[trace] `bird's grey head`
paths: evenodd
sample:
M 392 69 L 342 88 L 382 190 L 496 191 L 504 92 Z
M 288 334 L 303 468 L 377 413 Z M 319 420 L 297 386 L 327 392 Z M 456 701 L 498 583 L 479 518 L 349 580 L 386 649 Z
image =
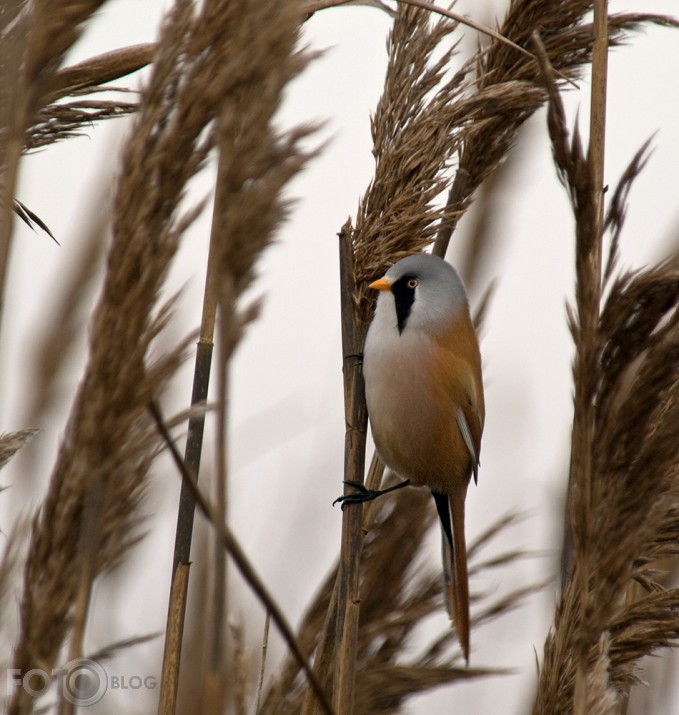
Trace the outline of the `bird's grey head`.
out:
M 467 300 L 464 286 L 458 274 L 445 260 L 431 254 L 416 254 L 400 260 L 389 269 L 383 279 L 387 283 L 382 283 L 381 287 L 384 292 L 380 297 L 378 303 L 378 311 L 395 310 L 398 330 L 402 333 L 407 325 L 416 328 L 436 330 L 447 325 L 452 317 L 461 309 L 466 308 Z

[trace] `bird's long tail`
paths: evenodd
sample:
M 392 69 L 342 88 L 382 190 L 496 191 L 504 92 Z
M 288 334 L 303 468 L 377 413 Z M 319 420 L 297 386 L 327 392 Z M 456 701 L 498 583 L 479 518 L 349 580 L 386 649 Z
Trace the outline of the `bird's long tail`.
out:
M 442 527 L 443 566 L 447 608 L 456 630 L 467 665 L 469 660 L 470 626 L 469 595 L 465 533 L 465 504 L 464 495 L 456 496 L 433 492 Z

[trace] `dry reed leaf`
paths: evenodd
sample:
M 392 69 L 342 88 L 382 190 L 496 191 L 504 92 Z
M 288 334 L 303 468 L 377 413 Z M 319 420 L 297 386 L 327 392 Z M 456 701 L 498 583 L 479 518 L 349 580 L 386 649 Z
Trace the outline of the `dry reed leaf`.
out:
M 19 1 L 4 3 L 0 17 L 0 52 L 3 81 L 0 85 L 0 98 L 3 104 L 12 97 L 16 102 L 7 110 L 14 114 L 13 119 L 15 138 L 19 138 L 38 110 L 44 105 L 58 69 L 66 53 L 78 38 L 86 21 L 106 0 L 37 0 L 31 2 Z M 0 126 L 5 137 L 9 122 L 3 122 Z M 8 82 L 10 72 L 13 78 L 12 83 Z
M 305 22 L 317 12 L 321 10 L 333 7 L 357 5 L 372 7 L 382 10 L 392 17 L 396 17 L 396 12 L 389 6 L 380 0 L 308 0 L 303 3 L 303 7 L 305 14 Z
M 150 64 L 157 49 L 156 43 L 143 43 L 101 54 L 60 70 L 54 80 L 54 99 L 65 97 L 88 88 L 96 88 L 134 72 Z
M 29 117 L 39 108 L 54 83 L 57 69 L 65 54 L 79 37 L 84 23 L 104 4 L 106 0 L 35 0 L 30 6 L 30 11 L 24 18 L 24 25 L 21 29 L 30 33 L 25 60 L 25 81 L 31 97 L 28 106 Z
M 36 115 L 49 101 L 59 67 L 66 53 L 79 37 L 86 22 L 106 0 L 36 0 L 32 2 L 5 2 L 0 20 L 0 67 L 2 71 L 2 81 L 0 85 L 0 99 L 4 105 L 11 100 L 8 110 L 9 114 L 0 124 L 1 145 L 15 140 L 23 143 L 23 134 L 32 123 Z M 5 186 L 13 186 L 13 182 L 3 181 Z M 4 157 L 1 165 L 7 169 L 12 168 L 5 165 Z
M 117 99 L 82 99 L 84 93 L 92 94 L 108 89 L 104 83 L 128 74 L 150 62 L 156 45 L 148 44 L 127 48 L 93 58 L 74 67 L 58 70 L 65 54 L 80 34 L 85 23 L 105 0 L 61 0 L 57 2 L 38 1 L 31 3 L 20 1 L 3 3 L 0 15 L 0 194 L 14 196 L 17 167 L 21 154 L 69 137 L 83 135 L 96 121 L 124 116 L 137 110 L 137 103 Z M 3 201 L 3 210 L 0 216 L 0 297 L 3 293 L 8 263 L 12 224 L 12 215 Z M 31 227 L 38 226 L 54 239 L 46 224 L 20 201 L 13 200 L 13 212 Z M 71 94 L 78 98 L 68 102 L 58 101 Z
M 455 668 L 434 666 L 425 668 L 414 665 L 410 666 L 406 666 L 372 669 L 362 672 L 356 699 L 356 712 L 365 713 L 381 713 L 388 714 L 402 712 L 403 701 L 409 697 L 438 687 L 499 674 L 498 670 L 459 666 Z
M 28 125 L 24 140 L 24 151 L 31 151 L 63 139 L 85 134 L 95 122 L 129 115 L 137 110 L 139 103 L 118 98 L 96 99 L 96 95 L 102 92 L 127 93 L 127 89 L 108 86 L 107 83 L 125 76 L 150 64 L 157 49 L 156 43 L 147 43 L 118 50 L 91 58 L 77 65 L 60 70 L 51 81 L 51 88 L 43 106 L 38 109 Z M 70 96 L 71 101 L 65 101 Z
M 19 200 L 15 199 L 14 202 L 14 212 L 24 223 L 32 229 L 35 230 L 36 225 L 46 233 L 59 245 L 59 243 L 54 236 L 48 226 L 44 223 L 40 217 Z

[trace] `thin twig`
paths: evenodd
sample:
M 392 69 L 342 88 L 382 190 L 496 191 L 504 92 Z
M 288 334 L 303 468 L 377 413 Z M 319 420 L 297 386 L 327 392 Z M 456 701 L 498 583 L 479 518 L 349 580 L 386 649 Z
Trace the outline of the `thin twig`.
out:
M 420 8 L 442 16 L 471 28 L 478 32 L 505 44 L 528 57 L 537 60 L 530 52 L 492 29 L 474 21 L 464 16 L 426 1 L 427 0 L 395 0 L 399 3 Z M 350 4 L 353 0 L 319 0 L 321 1 L 309 3 L 305 7 L 305 11 L 309 16 L 320 10 Z
M 153 402 L 149 404 L 149 410 L 159 433 L 167 447 L 184 483 L 191 492 L 195 503 L 219 535 L 223 546 L 233 559 L 242 576 L 271 615 L 283 638 L 303 670 L 326 715 L 334 715 L 334 711 L 318 680 L 314 674 L 283 613 L 251 564 L 228 525 L 218 522 L 214 508 L 209 503 L 198 489 L 195 478 L 190 472 L 167 430 L 158 405 Z
M 255 715 L 257 715 L 260 711 L 264 680 L 269 639 L 269 633 L 271 616 L 270 611 L 266 611 L 262 647 L 262 653 L 258 680 L 255 711 Z

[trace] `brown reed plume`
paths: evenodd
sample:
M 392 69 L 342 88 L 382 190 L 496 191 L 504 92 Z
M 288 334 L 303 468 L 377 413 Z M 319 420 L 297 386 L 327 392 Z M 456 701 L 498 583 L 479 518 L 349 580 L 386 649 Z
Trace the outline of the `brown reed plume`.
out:
M 36 434 L 36 430 L 29 429 L 12 433 L 0 434 L 0 469 L 5 466 L 8 461 L 13 457 L 15 453 L 31 440 Z
M 464 75 L 456 74 L 451 81 L 444 81 L 444 74 L 453 53 L 452 49 L 445 50 L 438 61 L 432 62 L 432 55 L 456 26 L 446 20 L 430 25 L 428 13 L 411 7 L 401 7 L 389 39 L 389 59 L 384 91 L 372 123 L 374 154 L 377 162 L 374 179 L 360 204 L 356 231 L 347 223 L 340 232 L 340 265 L 342 309 L 343 364 L 345 399 L 345 482 L 363 482 L 367 415 L 360 358 L 369 315 L 365 298 L 367 278 L 380 268 L 399 244 L 412 249 L 425 245 L 438 217 L 433 201 L 445 185 L 445 168 L 455 148 L 454 121 L 447 110 L 455 111 L 457 90 Z M 364 524 L 363 507 L 356 506 L 344 511 L 340 562 L 334 591 L 317 654 L 317 665 L 323 681 L 328 681 L 330 663 L 334 665 L 333 702 L 339 714 L 353 712 L 356 700 L 355 683 L 358 666 L 362 545 Z
M 517 130 L 547 99 L 537 61 L 514 51 L 504 43 L 492 39 L 487 47 L 479 49 L 473 63 L 480 94 L 493 91 L 493 107 L 463 128 L 462 146 L 453 183 L 448 194 L 446 219 L 442 221 L 437 237 L 436 253 L 443 255 L 460 218 L 470 205 L 480 184 L 493 173 L 515 142 Z M 560 0 L 556 2 L 541 0 L 512 0 L 498 32 L 521 47 L 533 51 L 532 35 L 536 31 L 542 40 L 550 65 L 560 78 L 576 80 L 591 59 L 593 28 L 588 16 L 594 5 L 593 0 Z M 609 46 L 615 47 L 625 42 L 631 32 L 638 31 L 647 23 L 676 26 L 676 21 L 669 17 L 650 13 L 621 13 L 610 15 L 608 25 Z
M 34 347 L 36 358 L 31 379 L 36 388 L 32 397 L 27 403 L 25 413 L 26 424 L 43 424 L 48 412 L 59 402 L 60 392 L 57 386 L 70 356 L 75 352 L 78 339 L 82 336 L 84 307 L 90 294 L 94 291 L 102 264 L 110 227 L 109 209 L 105 202 L 110 189 L 110 181 L 106 180 L 103 186 L 99 187 L 96 214 L 84 220 L 85 234 L 80 242 L 76 263 L 70 275 L 64 276 L 61 294 L 54 299 L 52 307 L 53 322 L 36 336 Z
M 348 479 L 363 480 L 361 452 L 365 449 L 365 409 L 360 371 L 360 351 L 369 313 L 365 286 L 386 264 L 433 241 L 441 214 L 434 201 L 446 186 L 451 158 L 461 146 L 456 128 L 477 114 L 485 98 L 463 96 L 467 69 L 445 78 L 455 49 L 445 49 L 434 63 L 430 58 L 457 27 L 446 20 L 430 24 L 427 12 L 401 7 L 389 40 L 389 61 L 384 92 L 372 122 L 376 175 L 360 204 L 356 231 L 345 225 L 340 236 L 343 282 L 343 311 L 345 392 L 347 404 Z M 343 532 L 343 551 L 346 533 L 348 553 L 335 580 L 327 581 L 300 630 L 307 638 L 318 633 L 318 619 L 327 611 L 315 660 L 321 679 L 329 685 L 330 669 L 335 662 L 335 703 L 340 712 L 384 712 L 385 703 L 370 700 L 376 692 L 389 692 L 390 707 L 403 701 L 409 693 L 453 677 L 452 659 L 437 673 L 424 662 L 411 668 L 412 680 L 405 677 L 406 671 L 397 664 L 397 653 L 414 624 L 437 608 L 431 600 L 426 608 L 414 608 L 416 615 L 408 628 L 401 629 L 392 649 L 380 652 L 387 659 L 378 663 L 368 636 L 370 617 L 365 615 L 368 593 L 375 596 L 375 617 L 383 619 L 375 631 L 375 639 L 385 636 L 385 624 L 402 612 L 403 604 L 394 601 L 393 594 L 400 592 L 399 586 L 384 578 L 384 573 L 405 574 L 432 521 L 422 494 L 410 494 L 399 502 L 399 522 L 383 518 L 390 508 L 388 504 L 367 509 L 363 524 L 358 509 L 347 510 Z M 360 529 L 373 530 L 384 562 L 373 570 L 370 560 L 359 561 L 363 542 Z M 396 533 L 397 525 L 414 525 L 406 540 L 412 548 L 402 549 L 403 561 L 396 562 L 390 544 L 404 543 L 404 534 Z M 265 701 L 264 712 L 274 712 L 281 685 L 280 679 Z M 373 668 L 384 678 L 371 683 L 363 691 L 363 684 Z M 368 478 L 369 485 L 375 487 L 382 470 L 376 467 Z M 282 682 L 294 682 L 294 667 L 287 667 Z M 307 697 L 304 712 L 311 712 L 314 706 Z M 438 577 L 434 578 L 433 594 L 438 592 Z M 358 670 L 362 677 L 354 684 L 353 677 Z M 358 590 L 360 586 L 361 610 L 358 614 Z M 442 655 L 445 636 L 436 653 Z M 395 682 L 404 686 L 395 690 Z
M 443 685 L 503 673 L 499 670 L 481 666 L 467 667 L 451 630 L 447 629 L 413 654 L 408 650 L 417 637 L 418 628 L 429 617 L 443 609 L 440 569 L 420 560 L 434 516 L 413 520 L 412 516 L 426 513 L 427 494 L 416 489 L 406 497 L 398 496 L 384 506 L 376 502 L 372 517 L 366 525 L 367 533 L 362 555 L 360 592 L 361 604 L 358 630 L 357 671 L 353 705 L 355 713 L 398 713 L 410 697 Z M 294 659 L 287 657 L 283 667 L 272 680 L 265 694 L 261 715 L 291 715 L 314 710 L 306 703 L 303 674 Z M 470 574 L 515 563 L 525 555 L 511 549 L 487 560 L 482 557 L 482 550 L 504 537 L 514 518 L 509 518 L 492 525 L 469 546 Z M 541 586 L 533 583 L 511 592 L 500 594 L 473 593 L 474 610 L 471 627 L 477 627 L 510 611 Z M 303 648 L 311 650 L 322 633 L 327 609 L 332 608 L 334 572 L 322 585 L 303 618 L 299 631 L 299 640 Z
M 58 70 L 51 81 L 51 87 L 45 98 L 45 105 L 38 110 L 27 129 L 24 141 L 24 151 L 30 151 L 70 137 L 78 136 L 88 131 L 95 122 L 124 116 L 137 111 L 138 101 L 126 101 L 122 98 L 130 92 L 126 88 L 108 84 L 148 65 L 152 60 L 157 47 L 157 43 L 144 43 L 101 54 L 74 65 Z M 101 99 L 97 96 L 105 93 L 105 98 Z
M 555 163 L 571 199 L 576 222 L 576 305 L 568 318 L 577 351 L 574 363 L 575 399 L 567 528 L 572 546 L 565 555 L 562 593 L 547 641 L 535 704 L 534 713 L 618 713 L 638 675 L 639 658 L 676 642 L 679 635 L 679 588 L 665 589 L 658 583 L 653 561 L 679 554 L 679 533 L 676 519 L 679 502 L 679 442 L 676 425 L 679 414 L 679 373 L 675 367 L 679 348 L 679 274 L 671 261 L 638 271 L 627 271 L 615 276 L 617 254 L 630 186 L 648 158 L 646 145 L 634 157 L 611 198 L 604 226 L 612 234 L 606 268 L 601 263 L 603 232 L 597 231 L 590 155 L 585 153 L 577 128 L 569 134 L 560 100 L 544 56 L 541 52 L 550 99 L 549 124 Z M 644 591 L 631 587 L 640 583 Z
M 62 0 L 53 3 L 43 0 L 30 3 L 25 0 L 12 0 L 3 5 L 0 21 L 0 186 L 8 200 L 2 202 L 0 217 L 0 317 L 1 321 L 5 278 L 7 274 L 14 207 L 13 199 L 15 192 L 17 167 L 25 144 L 25 135 L 35 116 L 45 103 L 57 70 L 65 54 L 78 37 L 83 23 L 102 5 L 104 0 Z
M 113 99 L 87 98 L 87 94 L 95 94 L 102 90 L 104 83 L 117 79 L 145 65 L 150 61 L 154 47 L 149 45 L 126 48 L 91 59 L 71 68 L 61 68 L 65 55 L 79 37 L 85 24 L 106 0 L 38 0 L 29 3 L 25 0 L 11 0 L 3 4 L 0 14 L 0 197 L 8 196 L 11 200 L 0 199 L 0 319 L 1 323 L 5 279 L 7 274 L 14 213 L 31 226 L 36 225 L 51 235 L 47 226 L 38 215 L 15 198 L 16 174 L 21 155 L 25 152 L 87 131 L 93 122 L 125 115 L 136 109 L 136 103 Z
M 226 521 L 227 483 L 227 446 L 228 364 L 247 324 L 258 315 L 258 303 L 243 307 L 239 300 L 254 279 L 256 262 L 287 213 L 287 205 L 280 196 L 286 183 L 311 156 L 298 146 L 311 130 L 300 127 L 282 136 L 272 128 L 272 118 L 279 106 L 285 85 L 297 75 L 309 58 L 295 50 L 303 12 L 297 0 L 259 2 L 210 3 L 197 19 L 193 32 L 198 39 L 214 32 L 214 45 L 221 50 L 221 71 L 229 80 L 221 95 L 215 131 L 219 160 L 201 331 L 196 360 L 193 401 L 207 397 L 216 313 L 219 308 L 218 398 L 216 411 L 217 431 L 216 458 L 216 522 L 221 525 Z M 186 608 L 188 571 L 195 499 L 186 480 L 182 485 L 175 544 L 172 590 L 168 612 L 168 626 L 159 712 L 174 712 L 178 680 L 184 612 Z M 220 713 L 225 705 L 227 680 L 224 676 L 227 602 L 225 587 L 226 557 L 220 535 L 217 530 L 213 556 L 209 654 L 203 678 L 203 711 Z M 190 422 L 185 460 L 190 472 L 197 475 L 200 463 L 204 414 Z M 214 17 L 219 15 L 223 28 L 215 28 Z
M 46 499 L 34 521 L 21 601 L 21 632 L 13 663 L 23 673 L 33 667 L 52 668 L 71 625 L 76 595 L 88 590 L 95 575 L 114 566 L 138 538 L 138 506 L 144 493 L 148 471 L 160 443 L 147 415 L 147 404 L 158 396 L 182 357 L 183 345 L 164 356 L 151 354 L 152 343 L 171 315 L 171 304 L 157 307 L 159 292 L 182 235 L 199 210 L 180 211 L 187 181 L 200 170 L 213 143 L 213 134 L 205 131 L 214 118 L 219 102 L 219 80 L 226 82 L 217 57 L 203 52 L 186 32 L 194 8 L 181 2 L 165 21 L 153 71 L 132 132 L 124 148 L 113 210 L 113 234 L 102 291 L 92 321 L 88 363 L 71 412 Z M 36 702 L 21 689 L 17 689 L 10 712 L 31 712 Z
M 362 479 L 360 455 L 365 443 L 365 415 L 360 376 L 356 363 L 371 309 L 366 284 L 402 255 L 423 249 L 438 234 L 435 252 L 444 253 L 452 231 L 473 198 L 480 183 L 494 172 L 512 145 L 519 126 L 548 99 L 537 61 L 496 40 L 451 74 L 445 76 L 455 49 L 441 50 L 439 61 L 429 62 L 434 50 L 457 26 L 444 20 L 431 25 L 422 11 L 400 6 L 390 39 L 386 86 L 371 125 L 376 162 L 375 175 L 359 207 L 356 229 L 347 224 L 339 235 L 341 247 L 348 232 L 353 246 L 348 280 L 342 289 L 352 297 L 342 318 L 352 326 L 348 334 L 354 338 L 344 344 L 345 395 L 350 410 L 347 414 L 347 479 Z M 327 683 L 331 658 L 330 643 L 337 637 L 342 644 L 335 649 L 335 686 L 350 694 L 352 672 L 364 673 L 368 665 L 349 662 L 360 649 L 358 577 L 362 539 L 359 532 L 371 525 L 345 514 L 342 542 L 343 554 L 317 655 L 318 672 Z M 593 3 L 575 2 L 550 3 L 530 1 L 512 3 L 500 32 L 526 48 L 536 27 L 547 36 L 548 55 L 563 77 L 576 77 L 580 68 L 591 59 L 591 25 L 585 18 Z M 631 31 L 650 21 L 672 24 L 665 18 L 640 14 L 611 17 L 609 40 L 616 45 Z M 428 523 L 425 502 L 408 496 L 409 523 Z M 446 207 L 437 209 L 435 199 L 450 181 L 450 168 L 458 160 Z M 339 695 L 340 712 L 351 712 L 351 699 Z M 388 543 L 402 543 L 384 531 L 381 535 Z M 337 633 L 332 626 L 337 612 Z M 356 642 L 347 647 L 345 640 Z
M 238 713 L 248 711 L 243 627 L 231 628 L 235 665 L 228 659 L 223 547 L 233 542 L 225 520 L 227 510 L 229 361 L 258 304 L 242 304 L 260 257 L 288 210 L 280 191 L 309 157 L 300 146 L 307 129 L 277 135 L 270 123 L 285 85 L 306 61 L 295 48 L 303 11 L 293 0 L 177 0 L 164 21 L 158 43 L 126 48 L 63 69 L 63 55 L 99 2 L 33 3 L 26 35 L 1 36 L 0 70 L 16 55 L 26 59 L 17 77 L 3 75 L 2 95 L 21 101 L 0 103 L 3 185 L 11 199 L 16 168 L 24 152 L 75 135 L 94 119 L 139 113 L 123 153 L 113 212 L 113 234 L 104 281 L 91 326 L 88 359 L 45 499 L 33 522 L 21 596 L 21 628 L 12 667 L 50 669 L 63 656 L 82 654 L 92 580 L 123 559 L 139 535 L 140 507 L 151 463 L 163 445 L 148 417 L 148 404 L 157 402 L 183 354 L 183 346 L 159 356 L 154 341 L 171 316 L 171 304 L 159 304 L 163 282 L 183 233 L 199 209 L 181 212 L 187 184 L 211 153 L 220 155 L 206 292 L 213 332 L 219 307 L 217 408 L 190 413 L 217 418 L 217 493 L 207 506 L 218 542 L 208 566 L 213 584 L 204 588 L 206 665 L 192 684 L 202 712 L 219 712 L 230 706 L 224 688 L 233 684 Z M 601 267 L 601 289 L 593 292 L 580 252 L 579 291 L 586 293 L 591 328 L 583 338 L 581 300 L 570 321 L 578 350 L 590 356 L 576 400 L 594 415 L 592 432 L 585 434 L 593 480 L 584 491 L 575 454 L 571 519 L 574 548 L 542 666 L 535 713 L 572 712 L 578 666 L 584 674 L 587 712 L 613 712 L 638 676 L 638 659 L 679 636 L 677 589 L 662 589 L 657 561 L 677 554 L 677 379 L 679 273 L 670 261 L 643 271 L 618 272 L 616 258 L 629 188 L 648 156 L 639 152 L 610 200 L 606 223 L 612 239 L 607 268 Z M 544 48 L 542 64 L 496 39 L 458 63 L 456 23 L 432 19 L 426 11 L 400 7 L 390 36 L 386 86 L 372 121 L 376 174 L 360 203 L 355 227 L 342 230 L 344 329 L 352 334 L 344 353 L 352 469 L 363 468 L 366 410 L 361 402 L 360 350 L 371 307 L 365 285 L 390 263 L 439 239 L 440 252 L 482 183 L 494 174 L 512 147 L 519 125 L 548 100 L 557 162 L 579 211 L 591 211 L 584 155 L 558 115 L 558 98 L 550 67 L 573 79 L 591 59 L 591 1 L 513 1 L 499 31 L 534 55 L 533 32 L 538 29 Z M 315 672 L 329 694 L 340 692 L 341 712 L 368 715 L 404 711 L 411 697 L 438 686 L 502 672 L 478 666 L 466 669 L 450 629 L 412 653 L 426 619 L 443 610 L 440 572 L 425 563 L 425 544 L 435 520 L 427 493 L 413 490 L 364 507 L 350 523 L 354 552 L 346 559 L 352 584 L 334 567 L 306 608 L 295 641 L 300 647 L 262 687 L 260 714 L 309 715 L 321 709 L 300 662 L 313 655 Z M 524 555 L 514 549 L 484 556 L 512 524 L 509 518 L 488 527 L 469 548 L 471 575 L 516 562 Z M 540 585 L 529 584 L 504 594 L 473 593 L 473 627 L 502 616 Z M 146 91 L 132 100 L 98 100 L 100 89 L 154 60 Z M 650 14 L 610 17 L 610 42 L 618 45 L 645 22 L 672 22 Z M 17 688 L 9 711 L 26 714 L 44 705 Z M 17 553 L 9 548 L 0 569 L 0 598 L 7 585 Z M 336 646 L 338 611 L 349 614 L 349 639 Z M 473 291 L 481 252 L 472 249 L 465 276 Z M 8 29 L 29 5 L 19 1 L 5 3 Z M 378 486 L 384 470 L 375 460 L 367 476 L 368 486 Z M 18 444 L 0 437 L 0 463 Z M 63 307 L 71 330 L 77 290 Z M 162 713 L 175 711 L 174 693 L 160 704 Z M 590 591 L 583 608 L 582 573 Z M 168 668 L 180 668 L 177 647 Z M 641 598 L 629 586 L 633 582 L 647 591 Z M 441 195 L 450 187 L 447 205 L 440 206 Z M 7 108 L 20 107 L 21 121 Z M 106 657 L 113 646 L 92 656 Z

